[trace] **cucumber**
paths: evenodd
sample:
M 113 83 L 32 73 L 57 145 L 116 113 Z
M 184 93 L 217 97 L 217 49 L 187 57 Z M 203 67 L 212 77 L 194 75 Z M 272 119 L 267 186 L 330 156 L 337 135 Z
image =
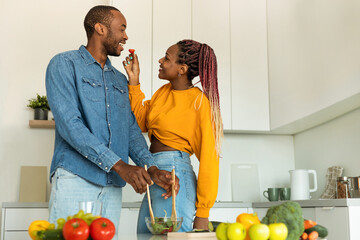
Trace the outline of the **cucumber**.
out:
M 37 234 L 40 239 L 45 240 L 64 240 L 62 233 L 62 229 L 49 229 L 47 230 L 39 231 L 38 234 Z
M 328 231 L 324 226 L 317 224 L 317 225 L 311 228 L 305 230 L 305 232 L 309 234 L 313 231 L 314 231 L 318 232 L 319 236 L 319 237 L 324 238 L 328 235 Z

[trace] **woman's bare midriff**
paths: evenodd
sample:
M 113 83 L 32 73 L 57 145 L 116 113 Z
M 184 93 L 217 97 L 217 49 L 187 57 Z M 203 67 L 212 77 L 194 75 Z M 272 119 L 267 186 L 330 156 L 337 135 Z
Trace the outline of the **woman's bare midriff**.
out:
M 166 151 L 177 151 L 177 149 L 172 148 L 166 145 L 165 145 L 158 140 L 153 134 L 151 138 L 150 152 L 153 153 L 161 152 Z

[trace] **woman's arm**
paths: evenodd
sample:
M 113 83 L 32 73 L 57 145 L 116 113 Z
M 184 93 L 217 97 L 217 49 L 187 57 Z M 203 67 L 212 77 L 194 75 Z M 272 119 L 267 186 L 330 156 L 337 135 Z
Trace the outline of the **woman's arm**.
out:
M 139 77 L 140 71 L 138 57 L 136 53 L 131 53 L 123 62 L 124 68 L 128 76 L 129 84 L 129 97 L 131 106 L 131 110 L 132 110 L 136 118 L 137 123 L 143 132 L 147 132 L 147 125 L 146 127 L 147 118 L 150 106 L 150 101 L 142 102 L 145 97 L 144 93 L 140 89 Z

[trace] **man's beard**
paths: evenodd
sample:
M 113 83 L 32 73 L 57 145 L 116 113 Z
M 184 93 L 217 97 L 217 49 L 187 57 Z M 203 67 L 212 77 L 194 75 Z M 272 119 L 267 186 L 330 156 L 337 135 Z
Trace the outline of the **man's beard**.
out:
M 105 42 L 104 43 L 104 49 L 107 55 L 112 56 L 120 56 L 120 53 L 118 53 L 118 49 L 119 43 L 113 36 L 113 34 L 111 30 L 109 28 L 109 32 L 108 37 L 107 37 Z

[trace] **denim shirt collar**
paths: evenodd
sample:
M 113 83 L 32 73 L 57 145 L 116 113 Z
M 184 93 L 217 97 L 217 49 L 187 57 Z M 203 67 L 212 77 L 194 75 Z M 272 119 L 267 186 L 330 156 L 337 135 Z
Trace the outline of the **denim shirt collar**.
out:
M 79 49 L 80 52 L 82 57 L 83 58 L 85 63 L 89 65 L 90 64 L 96 63 L 100 65 L 101 66 L 94 58 L 89 52 L 84 45 L 81 45 Z M 110 70 L 114 72 L 114 70 L 110 60 L 108 57 L 104 66 L 104 68 L 107 72 L 108 71 Z

